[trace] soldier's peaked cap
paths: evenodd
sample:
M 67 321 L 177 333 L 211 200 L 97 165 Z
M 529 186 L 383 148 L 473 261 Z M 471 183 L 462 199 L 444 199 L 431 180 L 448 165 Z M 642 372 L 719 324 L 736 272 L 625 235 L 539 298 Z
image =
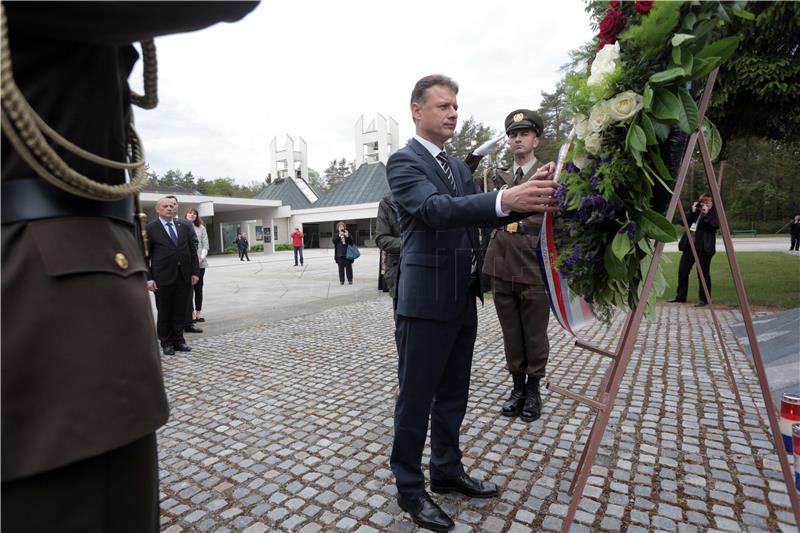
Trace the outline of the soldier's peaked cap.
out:
M 513 131 L 523 129 L 533 129 L 537 136 L 541 136 L 544 126 L 543 121 L 539 114 L 529 109 L 520 109 L 510 112 L 505 121 L 505 128 L 507 135 Z

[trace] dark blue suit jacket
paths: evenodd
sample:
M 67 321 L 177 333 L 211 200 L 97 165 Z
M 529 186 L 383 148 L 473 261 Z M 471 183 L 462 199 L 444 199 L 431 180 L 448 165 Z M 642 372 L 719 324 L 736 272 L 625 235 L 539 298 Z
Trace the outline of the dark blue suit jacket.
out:
M 447 156 L 455 178 L 458 195 L 453 196 L 444 171 L 427 149 L 413 138 L 409 144 L 389 157 L 387 168 L 388 181 L 398 208 L 399 221 L 402 233 L 402 250 L 397 291 L 397 313 L 402 316 L 445 321 L 457 319 L 464 310 L 467 298 L 482 297 L 483 292 L 479 281 L 471 292 L 469 286 L 473 249 L 478 260 L 477 274 L 479 280 L 482 266 L 477 226 L 496 226 L 522 219 L 529 215 L 513 213 L 508 217 L 498 218 L 495 209 L 497 192 L 484 193 L 480 191 L 467 167 L 461 160 Z

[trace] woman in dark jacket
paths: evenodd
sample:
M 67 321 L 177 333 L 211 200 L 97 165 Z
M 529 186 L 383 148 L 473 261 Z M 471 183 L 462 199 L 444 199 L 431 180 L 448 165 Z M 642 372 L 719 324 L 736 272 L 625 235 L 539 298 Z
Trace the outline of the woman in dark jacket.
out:
M 345 275 L 349 284 L 353 284 L 353 272 L 352 268 L 353 260 L 346 257 L 347 249 L 348 246 L 354 244 L 354 240 L 348 231 L 344 222 L 338 222 L 336 225 L 336 231 L 332 239 L 335 251 L 334 256 L 336 262 L 338 266 L 340 284 L 344 285 Z
M 789 225 L 790 233 L 790 251 L 796 251 L 800 250 L 800 215 L 796 215 L 794 221 Z
M 713 200 L 710 195 L 705 194 L 693 205 L 693 209 L 687 218 L 694 241 L 700 264 L 710 295 L 712 284 L 710 274 L 710 266 L 711 260 L 716 250 L 716 233 L 720 226 L 713 204 Z M 679 243 L 679 249 L 682 253 L 678 275 L 678 285 L 675 297 L 668 302 L 685 303 L 687 295 L 689 274 L 694 263 L 694 258 L 685 233 Z M 699 295 L 696 307 L 707 306 L 707 302 L 698 270 Z

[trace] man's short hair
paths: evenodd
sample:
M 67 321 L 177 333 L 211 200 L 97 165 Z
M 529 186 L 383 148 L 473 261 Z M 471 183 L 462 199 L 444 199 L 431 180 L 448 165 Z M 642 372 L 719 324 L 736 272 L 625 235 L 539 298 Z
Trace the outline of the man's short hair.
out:
M 458 84 L 452 79 L 444 75 L 438 74 L 432 74 L 424 77 L 417 81 L 411 95 L 411 103 L 417 103 L 421 105 L 425 103 L 427 96 L 426 92 L 428 88 L 438 85 L 449 87 L 455 94 L 458 94 Z

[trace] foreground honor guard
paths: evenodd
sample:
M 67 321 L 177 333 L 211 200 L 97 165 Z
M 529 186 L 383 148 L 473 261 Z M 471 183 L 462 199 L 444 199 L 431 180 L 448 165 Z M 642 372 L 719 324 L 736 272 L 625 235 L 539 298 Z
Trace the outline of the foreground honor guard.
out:
M 507 367 L 512 376 L 513 388 L 501 411 L 504 416 L 519 416 L 526 422 L 536 421 L 541 415 L 540 380 L 544 377 L 549 351 L 547 328 L 549 317 L 549 305 L 535 252 L 542 221 L 542 215 L 534 215 L 519 222 L 510 224 L 494 231 L 488 246 L 483 271 L 492 277 L 493 298 L 503 334 Z M 502 188 L 513 188 L 531 179 L 540 165 L 534 154 L 544 125 L 541 117 L 531 110 L 522 109 L 511 112 L 506 118 L 505 127 L 514 160 L 511 170 L 497 172 Z
M 145 284 L 145 261 L 134 230 L 134 199 L 146 181 L 142 147 L 132 125 L 131 101 L 145 107 L 155 107 L 155 49 L 150 38 L 157 35 L 198 29 L 217 22 L 237 20 L 255 7 L 254 3 L 11 2 L 2 4 L 2 412 L 2 531 L 7 532 L 153 532 L 159 530 L 158 471 L 155 430 L 167 421 L 168 412 L 150 303 Z M 139 54 L 130 43 L 141 40 L 145 61 L 145 96 L 132 94 L 126 81 Z

